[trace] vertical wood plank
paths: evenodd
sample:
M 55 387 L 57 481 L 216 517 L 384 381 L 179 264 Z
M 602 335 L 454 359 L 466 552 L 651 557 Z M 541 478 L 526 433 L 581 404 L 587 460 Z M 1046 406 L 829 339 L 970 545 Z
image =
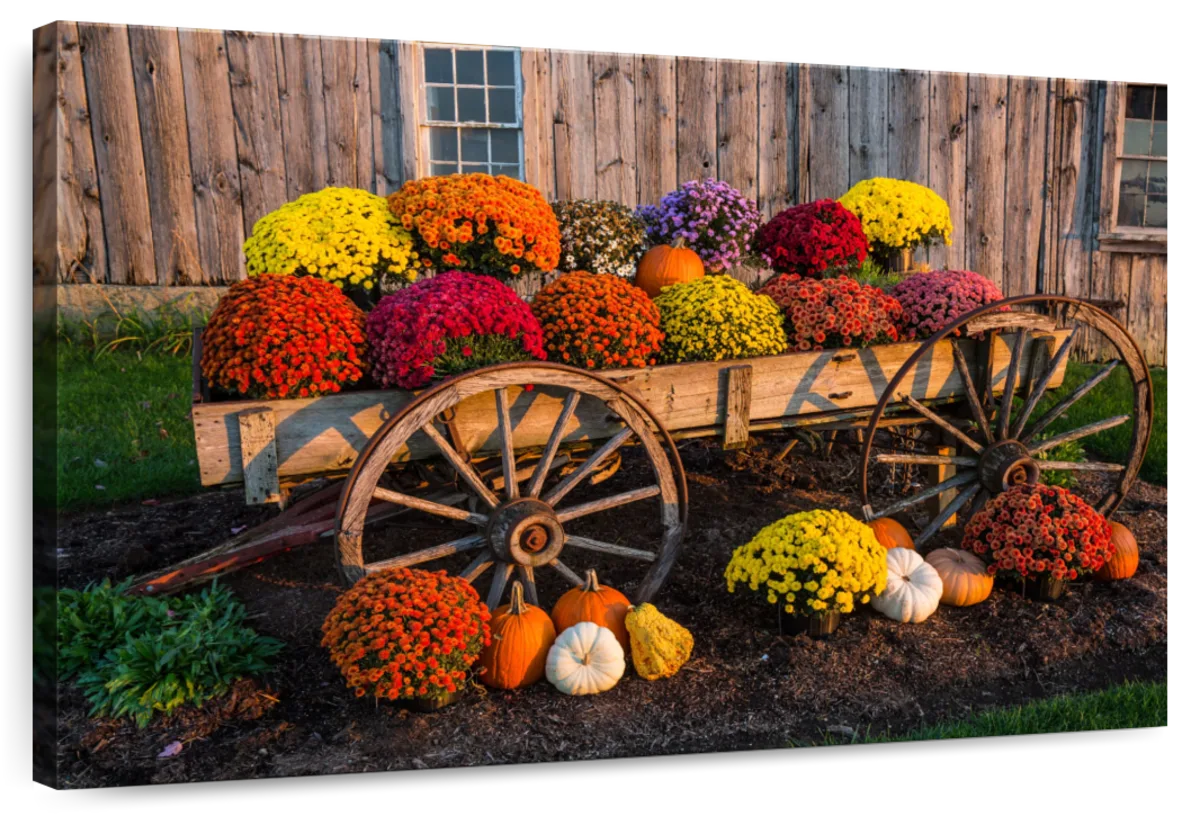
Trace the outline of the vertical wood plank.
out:
M 727 450 L 741 448 L 747 444 L 749 437 L 749 419 L 752 396 L 753 365 L 740 365 L 726 369 L 726 391 L 723 448 Z
M 789 106 L 792 96 L 789 92 L 789 75 L 791 67 L 785 63 L 763 63 L 758 66 L 758 138 L 757 153 L 758 205 L 765 221 L 786 208 L 793 195 L 793 184 L 789 174 L 789 129 L 795 129 L 791 120 L 796 108 Z
M 929 186 L 946 200 L 949 205 L 953 230 L 950 244 L 931 247 L 929 251 L 929 262 L 932 268 L 965 269 L 966 223 L 967 148 L 968 134 L 967 101 L 968 91 L 967 74 L 936 72 L 930 76 L 929 126 Z
M 325 106 L 329 159 L 328 186 L 358 187 L 360 171 L 369 174 L 370 161 L 363 162 L 365 150 L 368 154 L 370 148 L 369 123 L 362 120 L 370 113 L 365 113 L 360 106 L 361 91 L 369 94 L 369 88 L 361 83 L 358 41 L 344 38 L 322 38 L 321 42 Z
M 59 270 L 59 256 L 58 193 L 59 179 L 68 177 L 66 168 L 60 169 L 60 146 L 64 140 L 59 113 L 59 66 L 58 49 L 59 23 L 50 23 L 33 30 L 32 125 L 33 160 L 32 165 L 33 194 L 32 239 L 33 282 L 35 287 L 50 285 L 66 277 L 66 269 Z
M 243 469 L 245 500 L 248 505 L 258 505 L 282 501 L 278 476 L 278 457 L 275 430 L 276 426 L 274 411 L 266 407 L 245 410 L 238 415 L 241 457 Z
M 596 194 L 599 199 L 613 201 L 632 206 L 637 204 L 635 100 L 634 57 L 630 55 L 606 54 L 593 54 L 592 61 L 595 118 L 596 182 Z
M 525 177 L 526 182 L 537 188 L 549 201 L 555 198 L 554 97 L 551 81 L 550 51 L 542 49 L 523 49 L 521 53 L 523 96 L 523 118 Z
M 676 62 L 677 84 L 677 185 L 689 181 L 717 176 L 717 69 L 715 60 L 691 58 L 678 58 Z
M 718 86 L 717 129 L 717 178 L 730 184 L 752 200 L 758 201 L 758 64 L 753 62 L 722 60 L 717 64 Z
M 930 76 L 928 72 L 901 69 L 889 72 L 888 111 L 888 141 L 887 172 L 888 176 L 927 185 L 929 177 L 929 144 Z
M 273 40 L 272 36 L 242 31 L 229 31 L 226 35 L 230 84 L 241 185 L 244 229 L 249 234 L 257 220 L 287 201 L 279 93 Z
M 370 184 L 367 188 L 376 194 L 385 196 L 389 193 L 385 162 L 382 87 L 383 82 L 382 71 L 387 70 L 381 63 L 382 42 L 378 40 L 366 40 L 366 55 L 368 66 L 369 92 L 369 119 L 372 163 Z M 394 89 L 394 81 L 390 86 Z
M 1131 259 L 1129 322 L 1128 328 L 1141 347 L 1149 365 L 1166 365 L 1166 255 L 1132 254 Z
M 301 195 L 323 189 L 328 175 L 327 142 L 320 38 L 305 36 L 277 35 L 277 57 L 282 136 L 284 146 L 287 200 L 293 200 Z
M 791 64 L 789 68 L 789 133 L 788 140 L 789 180 L 791 192 L 791 203 L 802 203 L 811 200 L 810 189 L 809 167 L 811 106 L 809 66 L 804 64 Z
M 1004 252 L 1002 261 L 1003 289 L 1008 294 L 1032 293 L 1038 290 L 1038 256 L 1042 233 L 1045 201 L 1047 80 L 1019 77 L 1012 77 L 1009 85 L 1007 139 L 1005 154 L 1006 179 L 1005 200 Z
M 809 199 L 840 198 L 849 188 L 849 105 L 847 69 L 841 66 L 811 66 L 809 70 L 811 109 L 809 147 Z
M 242 245 L 244 236 L 237 148 L 224 35 L 217 31 L 179 29 L 179 38 L 187 118 L 200 259 L 206 282 L 229 283 L 243 278 Z
M 400 187 L 403 182 L 403 140 L 401 128 L 400 89 L 400 74 L 398 44 L 395 40 L 380 40 L 374 54 L 378 66 L 372 70 L 372 104 L 378 111 L 378 117 L 375 149 L 376 183 L 376 194 L 386 196 Z
M 109 263 L 109 280 L 113 283 L 151 284 L 157 282 L 150 212 L 127 27 L 98 24 L 81 24 L 79 28 L 81 51 L 96 157 L 101 205 Z
M 592 79 L 592 57 L 590 53 L 553 51 L 552 56 L 552 73 L 555 96 L 554 128 L 556 188 L 558 199 L 596 198 L 596 156 L 594 91 Z
M 420 66 L 421 54 L 419 44 L 401 41 L 396 44 L 396 58 L 398 73 L 399 112 L 402 181 L 414 180 L 420 177 L 424 159 L 424 148 L 419 138 L 419 121 L 425 102 L 419 92 L 421 78 L 423 74 Z
M 352 89 L 355 108 L 355 151 L 356 187 L 363 189 L 372 189 L 375 177 L 374 146 L 374 133 L 372 116 L 371 81 L 369 52 L 372 47 L 367 39 L 354 39 L 355 61 Z
M 1045 292 L 1089 297 L 1090 260 L 1086 243 L 1091 228 L 1092 211 L 1086 178 L 1085 143 L 1085 115 L 1091 103 L 1089 83 L 1075 80 L 1054 80 L 1050 103 L 1052 115 L 1050 149 L 1049 185 L 1043 287 Z
M 151 222 L 157 270 L 157 282 L 161 285 L 195 285 L 203 282 L 203 273 L 200 265 L 182 73 L 177 31 L 173 28 L 133 26 L 128 31 L 152 218 Z
M 1004 76 L 970 75 L 968 82 L 968 109 L 969 129 L 967 174 L 965 247 L 967 267 L 1002 286 L 1002 270 L 1004 251 L 1004 211 L 1007 80 Z
M 676 188 L 677 182 L 676 62 L 674 58 L 641 55 L 637 57 L 636 74 L 637 166 L 638 204 L 656 204 L 667 193 Z
M 887 70 L 871 68 L 850 68 L 848 72 L 849 182 L 850 187 L 861 180 L 888 175 L 888 136 L 887 131 L 889 78 Z

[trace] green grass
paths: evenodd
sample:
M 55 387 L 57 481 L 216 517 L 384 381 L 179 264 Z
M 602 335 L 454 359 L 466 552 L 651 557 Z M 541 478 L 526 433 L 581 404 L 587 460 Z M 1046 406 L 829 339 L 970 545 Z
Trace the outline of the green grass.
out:
M 57 355 L 58 392 L 57 501 L 59 512 L 154 497 L 195 493 L 200 489 L 193 433 L 190 420 L 191 364 L 187 357 L 155 353 L 141 354 L 119 350 L 98 354 L 94 349 L 59 341 Z

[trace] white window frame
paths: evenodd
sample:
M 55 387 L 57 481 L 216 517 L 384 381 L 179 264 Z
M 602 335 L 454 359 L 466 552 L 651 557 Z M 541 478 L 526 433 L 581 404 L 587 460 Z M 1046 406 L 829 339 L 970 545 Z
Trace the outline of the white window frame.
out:
M 460 173 L 463 165 L 462 150 L 462 129 L 469 128 L 496 130 L 515 130 L 518 134 L 517 179 L 525 181 L 525 161 L 523 119 L 523 80 L 521 68 L 521 52 L 519 48 L 502 46 L 487 46 L 430 42 L 420 44 L 417 62 L 420 73 L 418 111 L 422 160 L 421 172 L 423 176 L 433 176 L 433 164 L 448 164 L 448 162 L 435 162 L 432 157 L 431 134 L 435 128 L 453 128 L 457 131 L 459 143 L 457 165 Z M 475 88 L 484 89 L 485 117 L 490 113 L 490 99 L 487 90 L 487 55 L 491 51 L 509 51 L 513 53 L 514 67 L 515 123 L 503 123 L 433 120 L 428 117 L 428 87 Z M 455 54 L 459 50 L 479 51 L 484 53 L 484 85 L 426 82 L 425 67 L 425 52 L 427 48 L 450 51 Z M 492 162 L 491 157 L 491 140 L 489 136 L 487 166 L 489 170 L 496 164 L 512 164 L 508 162 Z M 455 92 L 456 117 L 457 113 L 457 93 Z M 471 165 L 480 162 L 466 162 Z
M 1113 202 L 1110 229 L 1112 236 L 1134 237 L 1149 241 L 1166 240 L 1168 228 L 1137 226 L 1126 226 L 1118 224 L 1118 215 L 1120 204 L 1122 170 L 1125 161 L 1156 161 L 1167 162 L 1167 156 L 1125 154 L 1124 137 L 1126 118 L 1126 105 L 1128 88 L 1132 86 L 1157 87 L 1167 87 L 1162 83 L 1124 83 L 1120 86 L 1122 93 L 1118 101 L 1119 107 L 1118 125 L 1116 133 L 1115 160 L 1113 175 Z

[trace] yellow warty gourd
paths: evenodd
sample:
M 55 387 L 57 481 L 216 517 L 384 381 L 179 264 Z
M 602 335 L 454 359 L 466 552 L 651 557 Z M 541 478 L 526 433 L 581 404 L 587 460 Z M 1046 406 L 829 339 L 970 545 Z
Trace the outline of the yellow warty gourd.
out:
M 651 604 L 645 603 L 630 607 L 625 619 L 635 671 L 644 679 L 655 680 L 672 676 L 677 673 L 690 657 L 694 643 L 692 634 L 684 627 L 666 617 Z

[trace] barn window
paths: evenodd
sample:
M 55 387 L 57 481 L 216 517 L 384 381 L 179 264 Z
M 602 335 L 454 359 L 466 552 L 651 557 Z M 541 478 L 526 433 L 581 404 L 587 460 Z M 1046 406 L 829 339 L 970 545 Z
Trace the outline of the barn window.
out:
M 1116 218 L 1116 229 L 1161 230 L 1167 229 L 1167 87 L 1162 85 L 1126 85 L 1118 155 L 1118 180 Z
M 429 45 L 422 47 L 422 122 L 427 174 L 432 175 L 475 172 L 523 179 L 523 155 L 520 53 L 514 49 L 458 46 Z

